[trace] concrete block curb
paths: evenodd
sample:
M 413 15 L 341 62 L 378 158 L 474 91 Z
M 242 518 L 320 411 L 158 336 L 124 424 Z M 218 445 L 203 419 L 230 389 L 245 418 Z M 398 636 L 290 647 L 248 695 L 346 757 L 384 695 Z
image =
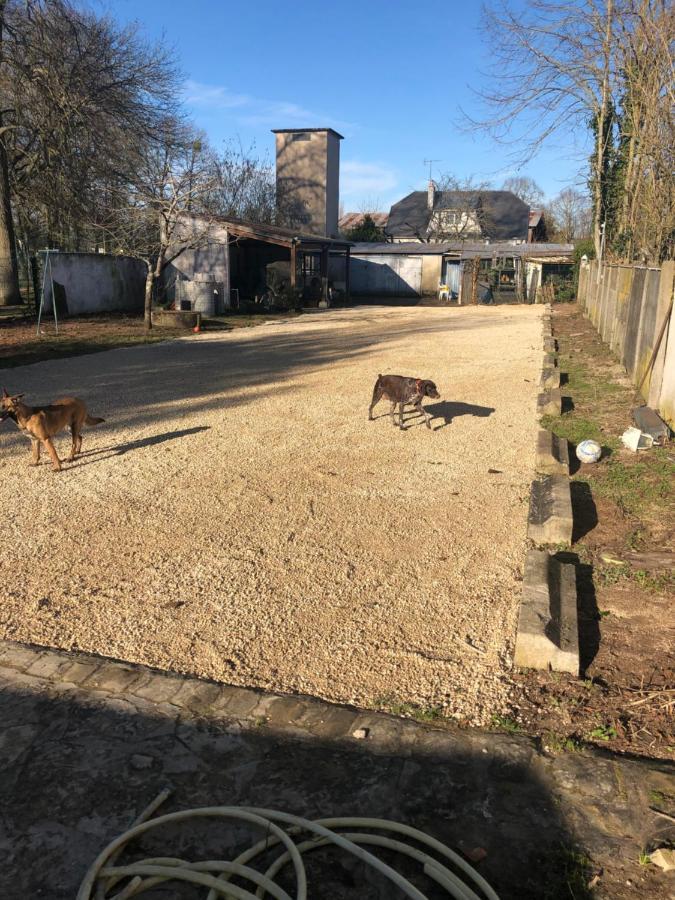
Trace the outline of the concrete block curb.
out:
M 544 551 L 530 550 L 526 557 L 522 597 L 514 658 L 515 666 L 567 672 L 578 677 L 580 665 L 579 661 L 576 574 L 574 565 L 560 563 Z
M 540 385 L 543 392 L 559 389 L 561 380 L 559 368 L 552 367 L 543 369 L 540 381 Z
M 554 390 L 539 394 L 537 402 L 537 414 L 540 418 L 545 415 L 560 416 L 562 411 L 562 396 L 559 389 L 552 389 Z
M 532 482 L 528 520 L 528 537 L 536 544 L 563 544 L 570 545 L 572 541 L 573 523 L 570 483 L 566 475 L 550 474 L 539 480 Z
M 556 354 L 548 352 L 544 354 L 543 364 L 542 368 L 553 368 L 557 367 L 558 363 Z
M 231 685 L 87 654 L 55 650 L 0 640 L 0 676 L 14 686 L 33 691 L 48 691 L 54 695 L 67 695 L 72 701 L 84 704 L 104 704 L 112 709 L 123 709 L 180 721 L 189 716 L 212 720 L 227 729 L 267 728 L 282 731 L 300 740 L 318 739 L 352 743 L 361 743 L 353 733 L 359 728 L 365 731 L 362 737 L 371 752 L 409 755 L 415 747 L 425 753 L 446 754 L 452 751 L 456 738 L 453 732 L 380 712 L 333 704 L 313 697 L 274 694 L 250 688 Z
M 554 337 L 546 335 L 544 338 L 544 349 L 546 353 L 557 353 L 557 343 Z
M 547 475 L 559 474 L 564 475 L 569 475 L 569 452 L 567 440 L 559 437 L 550 431 L 543 429 L 539 429 L 537 438 L 536 457 L 535 467 L 537 472 Z

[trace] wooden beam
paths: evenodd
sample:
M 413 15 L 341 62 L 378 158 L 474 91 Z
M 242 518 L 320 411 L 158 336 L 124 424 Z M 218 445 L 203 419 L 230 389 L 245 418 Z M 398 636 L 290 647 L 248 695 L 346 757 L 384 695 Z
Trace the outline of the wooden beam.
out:
M 324 246 L 321 250 L 320 261 L 321 291 L 322 300 L 328 303 L 328 279 L 327 275 L 328 267 L 328 247 Z
M 346 252 L 345 261 L 345 287 L 346 299 L 348 302 L 351 300 L 350 285 L 350 248 L 347 248 Z
M 295 243 L 292 243 L 290 249 L 290 282 L 291 290 L 295 291 L 297 282 L 297 248 Z

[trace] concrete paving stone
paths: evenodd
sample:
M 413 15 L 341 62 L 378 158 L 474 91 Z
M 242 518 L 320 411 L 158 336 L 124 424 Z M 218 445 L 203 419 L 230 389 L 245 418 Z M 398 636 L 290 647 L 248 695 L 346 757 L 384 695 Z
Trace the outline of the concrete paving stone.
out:
M 560 370 L 556 367 L 547 367 L 542 370 L 540 381 L 540 385 L 543 392 L 544 392 L 560 388 Z
M 141 680 L 133 685 L 130 690 L 132 695 L 157 703 L 163 703 L 170 700 L 175 696 L 185 683 L 185 677 L 149 672 L 148 678 Z
M 185 680 L 182 686 L 172 698 L 172 703 L 177 706 L 185 708 L 193 712 L 203 715 L 212 711 L 217 707 L 222 707 L 223 698 L 228 686 L 192 678 Z
M 266 716 L 270 726 L 284 727 L 288 725 L 297 725 L 300 720 L 307 709 L 307 702 L 290 697 L 280 697 L 273 702 L 267 710 Z
M 553 390 L 539 394 L 537 402 L 537 413 L 540 418 L 545 415 L 560 416 L 562 411 L 562 398 L 560 390 Z
M 32 664 L 36 662 L 44 652 L 42 649 L 33 648 L 17 643 L 4 641 L 0 643 L 0 666 L 17 671 L 22 672 L 29 668 Z
M 74 659 L 60 674 L 61 681 L 77 684 L 81 684 L 99 669 L 101 665 L 100 661 L 95 661 L 92 657 L 91 661 L 84 659 Z
M 319 737 L 332 740 L 346 739 L 350 738 L 354 730 L 354 724 L 359 715 L 357 710 L 344 707 L 332 707 L 328 706 L 320 710 L 312 710 L 309 715 L 305 717 L 297 723 Z M 313 720 L 310 716 L 316 716 Z
M 261 697 L 260 693 L 250 689 L 235 687 L 228 687 L 223 692 L 221 696 L 221 706 L 215 707 L 234 718 L 243 717 L 250 715 L 260 702 Z
M 552 432 L 545 429 L 539 429 L 537 440 L 535 465 L 537 472 L 543 474 L 552 474 L 569 475 L 569 453 L 567 440 L 556 435 Z
M 66 654 L 51 652 L 48 651 L 39 656 L 26 670 L 27 673 L 46 679 L 56 679 L 60 678 L 61 673 L 66 670 L 71 663 L 70 659 Z
M 364 728 L 368 730 L 368 737 L 360 743 L 367 745 L 372 752 L 394 753 L 404 756 L 411 752 L 415 739 L 416 724 L 400 720 L 380 714 L 372 714 L 364 713 L 357 716 L 353 724 L 352 731 Z
M 106 661 L 101 664 L 95 672 L 91 674 L 88 680 L 88 687 L 112 693 L 121 693 L 129 689 L 131 685 L 139 679 L 143 672 L 135 667 L 126 666 L 120 663 Z
M 563 475 L 547 475 L 541 479 L 532 482 L 528 520 L 528 538 L 536 544 L 571 544 L 573 531 L 573 517 L 569 477 Z
M 529 550 L 526 558 L 523 582 L 523 592 L 520 610 L 514 657 L 514 664 L 521 667 L 568 672 L 579 676 L 579 661 L 576 574 L 574 565 L 560 563 L 543 550 Z

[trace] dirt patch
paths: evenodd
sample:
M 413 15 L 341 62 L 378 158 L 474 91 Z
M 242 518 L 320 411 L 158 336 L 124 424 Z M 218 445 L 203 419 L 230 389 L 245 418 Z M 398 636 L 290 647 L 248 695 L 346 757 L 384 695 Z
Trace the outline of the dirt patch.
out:
M 56 476 L 47 465 L 30 470 L 25 442 L 5 428 L 0 482 L 2 562 L 12 574 L 0 615 L 3 636 L 71 649 L 77 648 L 235 683 L 310 694 L 366 706 L 395 706 L 481 725 L 505 710 L 524 556 L 529 485 L 533 475 L 536 397 L 542 358 L 540 307 L 453 309 L 362 309 L 305 316 L 295 322 L 40 364 L 12 372 L 10 388 L 40 402 L 56 394 L 82 394 L 92 413 L 107 418 L 100 430 L 85 434 L 83 457 Z M 372 386 L 378 372 L 409 373 L 436 380 L 443 400 L 426 403 L 434 430 L 409 413 L 405 432 L 392 428 L 384 401 L 375 422 L 366 421 Z
M 675 627 L 672 610 L 675 582 L 667 554 L 675 551 L 675 519 L 674 515 L 675 447 L 635 454 L 621 447 L 619 437 L 631 423 L 631 412 L 640 402 L 624 372 L 600 341 L 591 323 L 572 305 L 555 307 L 553 324 L 560 351 L 560 371 L 569 373 L 569 381 L 562 389 L 572 400 L 574 410 L 548 425 L 575 443 L 587 437 L 597 440 L 606 448 L 603 460 L 595 466 L 578 464 L 572 483 L 575 523 L 574 553 L 559 556 L 578 562 L 578 580 L 581 650 L 585 681 L 561 675 L 528 673 L 514 676 L 519 688 L 514 697 L 513 722 L 555 749 L 571 749 L 586 741 L 615 750 L 663 758 L 675 758 L 675 732 L 672 725 L 675 708 Z M 663 554 L 664 564 L 652 568 L 649 553 Z
M 185 336 L 185 330 L 163 327 L 146 332 L 143 317 L 118 314 L 110 314 L 85 317 L 68 318 L 59 321 L 57 333 L 53 319 L 44 318 L 38 335 L 36 318 L 19 316 L 3 319 L 0 315 L 0 368 L 9 368 L 49 360 L 144 344 L 149 344 Z M 262 324 L 274 315 L 236 315 L 216 317 L 203 323 L 205 330 L 219 331 Z

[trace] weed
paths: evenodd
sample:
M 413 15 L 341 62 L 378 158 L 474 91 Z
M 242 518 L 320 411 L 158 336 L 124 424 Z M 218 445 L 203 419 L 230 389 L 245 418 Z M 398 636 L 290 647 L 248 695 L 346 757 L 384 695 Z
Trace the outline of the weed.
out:
M 507 716 L 493 715 L 491 721 L 494 726 L 508 733 L 515 734 L 523 732 L 521 726 L 514 720 Z
M 568 889 L 563 896 L 581 900 L 593 897 L 588 888 L 588 884 L 592 863 L 588 855 L 578 848 L 561 845 L 556 861 L 552 861 L 553 870 L 561 875 L 560 879 Z M 542 887 L 541 900 L 559 900 L 563 895 L 560 882 L 556 879 L 557 883 L 551 882 Z
M 617 737 L 617 730 L 612 726 L 601 725 L 591 731 L 588 735 L 589 739 L 601 740 L 607 742 Z
M 600 610 L 598 613 L 598 617 L 601 619 L 606 617 L 610 615 L 610 610 Z
M 573 737 L 560 735 L 554 732 L 549 732 L 544 735 L 543 743 L 545 749 L 552 753 L 576 752 L 580 750 L 581 746 L 579 742 Z
M 414 719 L 420 721 L 433 721 L 443 717 L 443 711 L 441 707 L 426 707 L 412 703 L 400 701 L 390 696 L 375 699 L 375 705 L 379 708 L 395 716 Z
M 666 798 L 665 794 L 663 792 L 656 790 L 650 790 L 649 795 L 649 801 L 651 805 L 656 806 L 661 806 L 665 804 Z
M 651 862 L 651 858 L 649 852 L 643 849 L 640 852 L 638 859 L 639 865 L 644 866 L 648 866 Z

